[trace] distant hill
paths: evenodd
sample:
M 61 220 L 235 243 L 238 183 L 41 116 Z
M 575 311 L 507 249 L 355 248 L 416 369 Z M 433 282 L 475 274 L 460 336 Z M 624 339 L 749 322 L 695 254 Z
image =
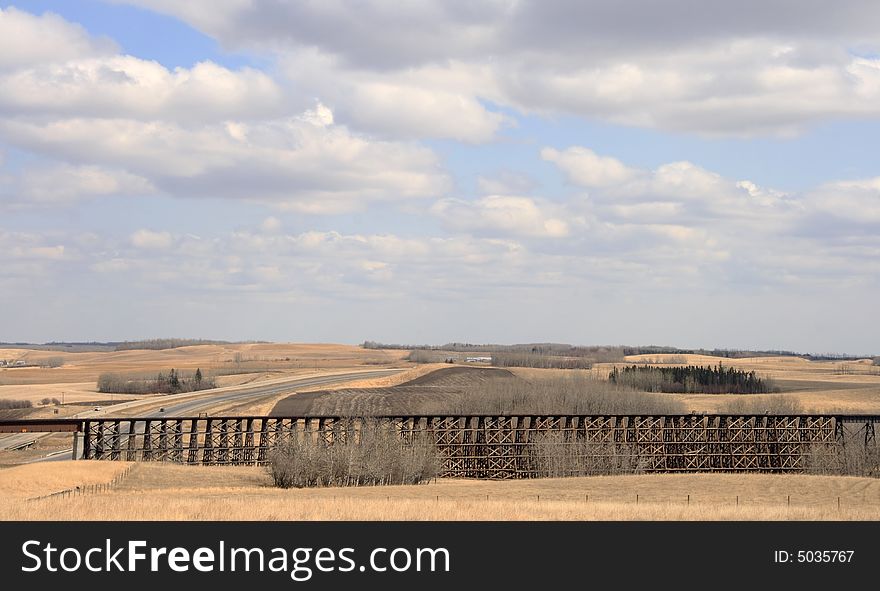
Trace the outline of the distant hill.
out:
M 131 341 L 91 342 L 51 342 L 39 344 L 22 342 L 8 343 L 0 342 L 0 348 L 11 349 L 23 349 L 70 352 L 107 352 L 129 350 L 160 350 L 199 345 L 238 344 L 264 343 L 268 341 L 230 341 L 199 339 L 168 338 Z
M 520 352 L 554 356 L 580 356 L 589 357 L 601 354 L 617 353 L 622 356 L 629 355 L 656 354 L 694 354 L 725 358 L 735 358 L 780 356 L 795 357 L 817 361 L 849 361 L 866 358 L 865 356 L 831 353 L 813 354 L 782 350 L 713 349 L 693 349 L 654 345 L 638 346 L 623 345 L 619 346 L 585 346 L 560 343 L 532 343 L 507 345 L 497 344 L 476 344 L 456 342 L 439 345 L 412 345 L 380 343 L 373 341 L 365 341 L 361 346 L 367 349 L 391 349 L 469 352 Z

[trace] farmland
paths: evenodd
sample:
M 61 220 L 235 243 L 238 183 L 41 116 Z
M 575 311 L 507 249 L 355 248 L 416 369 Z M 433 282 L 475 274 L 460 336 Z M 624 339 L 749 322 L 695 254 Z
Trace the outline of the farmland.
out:
M 24 466 L 0 471 L 0 519 L 156 520 L 528 520 L 880 520 L 880 480 L 868 478 L 798 475 L 736 475 L 728 474 L 638 475 L 495 482 L 471 480 L 441 480 L 418 486 L 379 486 L 348 488 L 274 489 L 266 471 L 259 468 L 188 467 L 163 464 L 136 464 L 120 483 L 105 492 L 30 500 L 79 485 L 109 482 L 128 466 L 120 462 L 64 462 L 48 476 L 42 467 Z
M 250 384 L 272 383 L 292 377 L 381 368 L 400 368 L 400 373 L 328 386 L 304 387 L 253 400 L 217 403 L 210 410 L 210 415 L 343 416 L 479 413 L 741 413 L 880 413 L 880 371 L 868 361 L 813 361 L 792 357 L 723 359 L 724 365 L 770 379 L 779 391 L 760 394 L 715 394 L 648 392 L 609 383 L 608 375 L 616 367 L 637 365 L 672 366 L 718 364 L 718 358 L 701 355 L 631 355 L 619 361 L 593 363 L 590 369 L 548 369 L 460 363 L 415 364 L 406 361 L 407 352 L 334 345 L 260 344 L 199 345 L 161 350 L 87 351 L 65 354 L 62 366 L 38 367 L 41 358 L 58 352 L 14 350 L 34 362 L 35 366 L 0 370 L 0 398 L 30 400 L 34 407 L 5 410 L 7 417 L 69 416 L 105 404 L 100 415 L 135 416 L 144 411 L 124 410 L 130 401 L 155 401 L 154 410 L 167 400 L 164 395 L 112 395 L 96 391 L 98 376 L 108 372 L 150 375 L 173 367 L 182 372 L 202 371 L 217 378 L 218 393 Z M 69 444 L 69 435 L 48 436 L 27 450 L 0 453 L 0 519 L 390 519 L 878 519 L 878 479 L 800 474 L 637 474 L 491 482 L 456 478 L 442 479 L 418 486 L 385 486 L 279 490 L 273 487 L 265 467 L 186 466 L 136 462 L 120 483 L 104 492 L 36 499 L 56 492 L 113 482 L 128 465 L 124 462 L 60 462 L 20 465 Z M 65 404 L 41 404 L 44 398 L 63 398 Z

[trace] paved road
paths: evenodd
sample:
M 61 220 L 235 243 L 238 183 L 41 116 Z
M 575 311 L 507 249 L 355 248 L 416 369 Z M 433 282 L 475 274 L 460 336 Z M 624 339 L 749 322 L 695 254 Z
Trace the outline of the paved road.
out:
M 381 377 L 402 371 L 398 369 L 392 370 L 380 370 L 348 374 L 341 374 L 302 379 L 295 382 L 287 382 L 279 385 L 258 387 L 252 389 L 221 394 L 207 398 L 201 398 L 163 407 L 165 412 L 154 412 L 143 415 L 147 417 L 160 417 L 164 416 L 179 417 L 195 416 L 200 412 L 205 412 L 218 403 L 226 403 L 231 401 L 242 400 L 256 401 L 262 398 L 266 398 L 287 392 L 292 393 L 298 388 L 326 385 L 348 381 Z
M 34 441 L 43 435 L 39 433 L 22 433 L 20 434 L 3 435 L 0 444 L 0 449 L 15 449 L 23 445 Z
M 218 392 L 205 391 L 196 398 L 189 397 L 180 402 L 163 407 L 164 411 L 145 412 L 137 417 L 159 418 L 165 416 L 175 417 L 194 416 L 201 412 L 207 412 L 217 404 L 240 400 L 254 402 L 283 393 L 294 393 L 297 389 L 386 376 L 403 371 L 403 369 L 385 369 L 363 372 L 355 372 L 295 379 L 263 385 Z M 1 445 L 5 447 L 11 443 L 16 444 L 24 437 L 35 439 L 48 434 L 30 433 L 28 434 L 15 434 L 3 437 Z M 71 458 L 72 448 L 33 460 L 33 462 L 66 460 Z M 77 418 L 108 418 L 112 416 L 112 407 L 106 411 L 90 411 L 79 414 Z M 132 403 L 125 403 L 126 410 L 131 410 L 141 406 L 156 406 L 158 399 L 154 397 L 149 399 Z

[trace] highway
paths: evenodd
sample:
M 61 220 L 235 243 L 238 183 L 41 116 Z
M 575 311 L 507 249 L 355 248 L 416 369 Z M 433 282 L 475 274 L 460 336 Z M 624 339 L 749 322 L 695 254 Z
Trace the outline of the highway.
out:
M 155 410 L 129 416 L 160 418 L 164 416 L 195 416 L 203 412 L 210 412 L 215 405 L 238 401 L 247 401 L 252 402 L 286 393 L 294 393 L 297 389 L 388 376 L 405 370 L 402 369 L 385 369 L 295 378 L 277 381 L 257 386 L 241 386 L 190 393 L 156 397 L 115 405 L 106 410 L 92 410 L 77 414 L 74 418 L 113 417 L 113 410 L 132 411 L 142 407 L 147 408 L 154 407 L 164 399 L 170 403 L 162 407 L 162 411 Z M 0 438 L 0 449 L 8 449 L 28 440 L 33 440 L 48 435 L 48 433 L 11 434 Z M 32 461 L 54 461 L 70 459 L 72 447 Z
M 334 384 L 349 381 L 387 376 L 402 371 L 397 369 L 394 370 L 384 370 L 306 378 L 277 385 L 258 387 L 248 390 L 223 393 L 207 398 L 201 398 L 176 404 L 164 406 L 164 412 L 154 412 L 145 414 L 144 417 L 181 416 L 194 416 L 201 412 L 209 411 L 215 404 L 241 400 L 256 401 L 265 397 L 269 397 L 288 392 L 292 393 L 297 388 L 309 387 Z

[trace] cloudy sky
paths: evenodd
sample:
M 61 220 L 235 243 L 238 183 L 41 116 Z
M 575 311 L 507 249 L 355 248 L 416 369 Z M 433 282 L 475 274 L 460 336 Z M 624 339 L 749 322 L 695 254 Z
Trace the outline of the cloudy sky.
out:
M 111 340 L 173 336 L 357 343 L 366 339 L 405 343 L 558 341 L 582 344 L 664 344 L 685 347 L 780 348 L 811 352 L 880 353 L 880 3 L 873 0 L 619 1 L 439 0 L 292 1 L 274 0 L 34 0 L 0 4 L 0 341 Z

